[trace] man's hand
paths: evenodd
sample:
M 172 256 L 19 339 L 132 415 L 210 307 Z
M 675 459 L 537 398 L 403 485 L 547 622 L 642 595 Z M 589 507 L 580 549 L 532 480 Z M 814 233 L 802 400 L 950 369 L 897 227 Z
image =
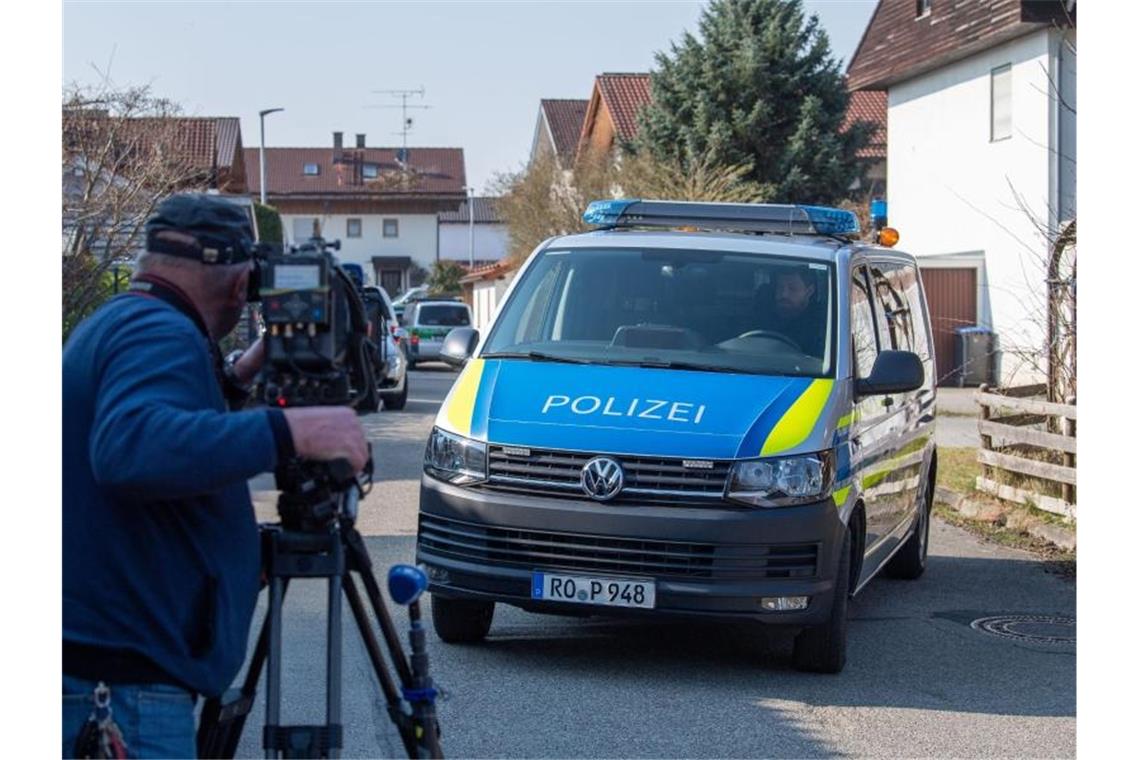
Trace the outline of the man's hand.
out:
M 238 382 L 245 386 L 251 385 L 264 363 L 265 355 L 264 339 L 259 337 L 233 364 L 234 373 Z
M 362 471 L 369 457 L 364 433 L 356 414 L 351 408 L 340 406 L 319 406 L 287 409 L 283 410 L 291 432 L 296 455 L 301 459 L 327 461 L 342 458 L 349 460 L 356 473 Z

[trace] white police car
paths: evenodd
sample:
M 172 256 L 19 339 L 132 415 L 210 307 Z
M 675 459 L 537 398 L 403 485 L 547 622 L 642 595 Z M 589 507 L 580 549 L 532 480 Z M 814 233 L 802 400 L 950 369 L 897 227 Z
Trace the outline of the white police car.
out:
M 428 567 L 435 629 L 446 642 L 476 641 L 488 634 L 496 602 L 541 612 L 703 617 L 796 626 L 795 664 L 802 669 L 837 673 L 845 663 L 847 601 L 881 570 L 912 579 L 923 573 L 936 465 L 933 437 L 935 376 L 930 326 L 919 272 L 912 256 L 856 240 L 859 224 L 850 212 L 817 207 L 621 200 L 592 203 L 585 217 L 600 230 L 547 240 L 529 257 L 484 336 L 467 327 L 450 332 L 442 357 L 465 367 L 440 410 L 425 453 L 416 559 Z

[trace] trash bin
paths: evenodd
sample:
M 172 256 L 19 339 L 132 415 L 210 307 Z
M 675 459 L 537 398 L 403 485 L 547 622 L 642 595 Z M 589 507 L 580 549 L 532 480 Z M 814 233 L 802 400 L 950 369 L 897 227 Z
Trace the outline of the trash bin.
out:
M 998 337 L 991 329 L 979 326 L 972 326 L 955 329 L 955 350 L 954 355 L 956 382 L 958 387 L 977 387 L 984 383 L 998 386 L 1000 375 L 1000 355 Z

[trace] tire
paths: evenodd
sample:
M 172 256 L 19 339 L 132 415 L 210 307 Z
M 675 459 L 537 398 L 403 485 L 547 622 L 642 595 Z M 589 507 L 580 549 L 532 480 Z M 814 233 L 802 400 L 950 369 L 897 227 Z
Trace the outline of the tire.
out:
M 914 580 L 922 576 L 926 566 L 929 539 L 930 517 L 933 500 L 933 479 L 929 479 L 917 517 L 918 523 L 913 533 L 903 546 L 887 564 L 884 569 L 888 576 L 899 579 Z
M 408 381 L 405 375 L 404 388 L 399 394 L 387 395 L 382 395 L 383 403 L 383 407 L 385 411 L 394 411 L 404 409 L 408 398 Z
M 794 639 L 793 662 L 796 669 L 807 672 L 836 674 L 843 670 L 846 658 L 847 617 L 852 559 L 852 538 L 850 528 L 844 534 L 836 577 L 830 619 L 824 624 L 804 628 Z
M 494 610 L 494 602 L 448 598 L 432 594 L 431 601 L 433 626 L 440 639 L 447 643 L 476 643 L 483 640 L 489 631 L 492 622 Z

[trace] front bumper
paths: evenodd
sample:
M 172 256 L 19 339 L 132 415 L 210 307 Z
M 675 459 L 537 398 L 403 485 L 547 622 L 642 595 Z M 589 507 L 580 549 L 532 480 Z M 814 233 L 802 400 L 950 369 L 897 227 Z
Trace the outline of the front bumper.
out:
M 839 551 L 845 528 L 832 501 L 775 509 L 751 509 L 600 503 L 584 499 L 558 498 L 447 484 L 425 475 L 421 478 L 420 521 L 416 561 L 428 565 L 431 592 L 443 596 L 505 602 L 531 611 L 581 614 L 727 617 L 798 626 L 822 623 L 830 616 Z M 533 571 L 626 579 L 655 579 L 657 606 L 653 611 L 533 600 L 530 595 Z M 809 606 L 803 611 L 771 612 L 760 609 L 760 597 L 810 596 Z

